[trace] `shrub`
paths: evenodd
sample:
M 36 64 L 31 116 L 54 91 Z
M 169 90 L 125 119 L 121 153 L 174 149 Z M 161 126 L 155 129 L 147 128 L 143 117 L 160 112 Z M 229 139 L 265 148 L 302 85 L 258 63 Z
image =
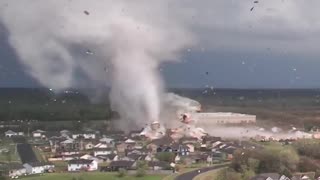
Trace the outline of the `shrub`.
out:
M 122 177 L 126 176 L 126 172 L 127 173 L 125 169 L 124 168 L 120 168 L 118 172 L 118 177 Z
M 138 168 L 136 172 L 136 176 L 138 177 L 142 177 L 146 175 L 146 173 L 145 169 L 141 168 Z

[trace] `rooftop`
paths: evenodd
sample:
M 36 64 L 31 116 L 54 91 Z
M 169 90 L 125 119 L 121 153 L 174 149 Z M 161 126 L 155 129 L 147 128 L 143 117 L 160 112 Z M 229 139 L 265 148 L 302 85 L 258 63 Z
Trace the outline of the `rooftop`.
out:
M 93 160 L 81 159 L 73 159 L 75 160 L 71 160 L 67 163 L 70 164 L 91 164 Z
M 129 167 L 134 166 L 132 165 L 136 162 L 135 161 L 131 161 L 122 160 L 118 161 L 112 161 L 109 165 L 109 167 Z
M 191 116 L 199 116 L 203 117 L 210 116 L 222 117 L 231 116 L 236 116 L 240 117 L 247 116 L 256 116 L 254 115 L 244 114 L 229 112 L 202 112 L 198 113 L 191 114 L 193 115 Z

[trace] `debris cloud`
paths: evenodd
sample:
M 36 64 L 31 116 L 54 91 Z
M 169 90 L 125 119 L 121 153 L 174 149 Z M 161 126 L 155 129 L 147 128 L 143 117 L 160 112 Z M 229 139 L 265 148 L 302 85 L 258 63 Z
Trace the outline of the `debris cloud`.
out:
M 84 83 L 78 80 L 79 71 L 91 81 L 85 85 L 92 85 L 96 87 L 100 85 L 111 85 L 111 98 L 112 108 L 120 113 L 121 117 L 129 123 L 122 123 L 131 128 L 136 128 L 155 121 L 161 121 L 159 117 L 161 106 L 160 98 L 163 93 L 163 84 L 158 70 L 160 64 L 166 61 L 174 61 L 178 59 L 180 52 L 193 44 L 193 37 L 185 28 L 183 22 L 171 15 L 167 8 L 169 1 L 125 1 L 119 0 L 115 1 L 109 0 L 104 1 L 96 0 L 89 1 L 83 0 L 76 1 L 36 0 L 31 3 L 27 0 L 7 1 L 8 7 L 0 7 L 0 20 L 9 32 L 9 42 L 14 49 L 28 73 L 44 85 L 59 90 Z

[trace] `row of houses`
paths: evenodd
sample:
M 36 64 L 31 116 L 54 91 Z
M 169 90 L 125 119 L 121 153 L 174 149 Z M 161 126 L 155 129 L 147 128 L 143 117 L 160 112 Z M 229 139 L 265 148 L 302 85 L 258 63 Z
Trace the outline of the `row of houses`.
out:
M 46 162 L 34 162 L 30 163 L 26 163 L 24 164 L 12 163 L 8 164 L 7 166 L 9 170 L 8 173 L 9 177 L 15 177 L 19 176 L 35 174 L 39 174 L 47 172 L 53 172 L 55 167 L 54 164 Z
M 67 130 L 63 130 L 59 132 L 61 136 L 70 137 L 73 139 L 81 138 L 88 139 L 96 139 L 96 136 L 98 132 L 93 131 L 79 132 L 75 132 L 71 133 L 71 132 Z M 58 134 L 54 132 L 48 132 L 39 129 L 32 132 L 31 135 L 34 138 L 49 138 L 52 134 L 53 133 L 56 135 Z M 19 136 L 23 136 L 25 135 L 24 132 L 20 131 L 16 132 L 16 131 L 9 130 L 5 132 L 4 133 L 5 137 Z

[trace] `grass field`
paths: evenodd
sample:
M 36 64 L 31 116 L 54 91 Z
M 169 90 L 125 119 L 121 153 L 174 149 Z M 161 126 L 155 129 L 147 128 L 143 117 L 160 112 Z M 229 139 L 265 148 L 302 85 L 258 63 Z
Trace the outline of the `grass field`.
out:
M 4 138 L 0 144 L 0 149 L 5 148 L 9 149 L 10 153 L 10 156 L 11 162 L 20 162 L 20 159 L 18 153 L 16 151 L 16 144 L 14 143 L 9 139 Z M 8 158 L 6 154 L 4 153 L 0 153 L 0 162 L 8 162 Z
M 106 173 L 94 172 L 92 173 L 53 173 L 47 174 L 40 176 L 33 176 L 22 178 L 25 180 L 73 180 L 71 179 L 80 180 L 159 180 L 163 179 L 163 176 L 161 175 L 147 175 L 143 177 L 128 176 L 122 177 L 117 177 L 117 173 Z

